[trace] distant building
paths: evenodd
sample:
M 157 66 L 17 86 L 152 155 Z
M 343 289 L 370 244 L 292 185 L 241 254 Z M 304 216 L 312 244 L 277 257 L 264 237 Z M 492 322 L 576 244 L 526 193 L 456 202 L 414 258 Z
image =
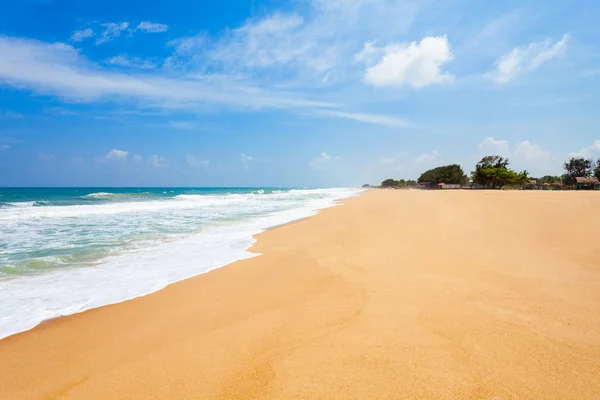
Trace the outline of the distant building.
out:
M 537 181 L 535 180 L 530 180 L 526 182 L 522 187 L 523 190 L 532 190 L 541 189 L 541 186 L 539 186 Z
M 575 186 L 576 190 L 600 190 L 600 181 L 595 177 L 577 177 L 575 178 L 576 182 Z
M 461 185 L 459 184 L 447 184 L 442 182 L 437 185 L 439 190 L 440 189 L 444 190 L 451 189 L 461 189 Z

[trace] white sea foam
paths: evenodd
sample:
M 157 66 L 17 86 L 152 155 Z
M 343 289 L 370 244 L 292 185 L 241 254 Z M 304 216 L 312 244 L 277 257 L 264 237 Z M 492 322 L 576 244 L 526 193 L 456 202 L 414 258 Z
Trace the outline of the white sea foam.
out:
M 8 206 L 11 207 L 23 208 L 32 207 L 36 205 L 36 202 L 34 201 L 30 201 L 26 202 L 15 202 L 7 203 Z
M 45 246 L 56 246 L 62 239 L 61 248 L 73 247 L 72 237 L 82 240 L 104 241 L 121 240 L 118 235 L 125 237 L 133 230 L 136 235 L 146 235 L 151 225 L 167 231 L 174 230 L 178 233 L 158 242 L 151 235 L 145 240 L 136 239 L 132 245 L 120 247 L 119 253 L 102 257 L 90 267 L 82 265 L 23 276 L 0 278 L 0 338 L 29 329 L 45 320 L 141 296 L 163 288 L 167 285 L 192 276 L 204 273 L 237 260 L 257 256 L 247 251 L 254 241 L 253 236 L 268 228 L 313 215 L 320 209 L 333 206 L 335 200 L 359 194 L 359 189 L 316 189 L 274 192 L 270 194 L 256 193 L 221 195 L 181 195 L 169 200 L 105 204 L 101 205 L 28 207 L 0 210 L 0 226 L 14 245 L 12 251 L 43 251 L 44 247 L 39 244 L 45 235 L 64 232 Z M 191 230 L 200 223 L 201 229 Z M 51 231 L 40 230 L 40 225 Z
M 98 199 L 114 197 L 114 196 L 118 195 L 117 193 L 97 192 L 98 193 L 93 193 L 82 196 L 82 198 L 93 198 Z

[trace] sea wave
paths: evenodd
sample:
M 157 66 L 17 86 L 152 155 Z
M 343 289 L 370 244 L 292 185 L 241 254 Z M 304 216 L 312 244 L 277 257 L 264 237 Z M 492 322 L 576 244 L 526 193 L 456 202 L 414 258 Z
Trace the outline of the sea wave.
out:
M 158 290 L 173 282 L 206 272 L 240 259 L 257 255 L 247 251 L 254 241 L 253 236 L 270 227 L 313 215 L 321 209 L 335 205 L 335 200 L 361 193 L 354 189 L 312 189 L 274 193 L 238 193 L 227 195 L 182 195 L 166 199 L 129 202 L 113 202 L 83 205 L 12 208 L 0 211 L 0 223 L 3 228 L 0 245 L 10 249 L 11 253 L 0 254 L 0 279 L 0 304 L 0 338 L 31 328 L 44 320 L 130 299 Z M 115 218 L 116 213 L 129 213 Z
M 111 199 L 115 200 L 122 199 L 142 199 L 151 196 L 151 193 L 147 192 L 121 193 L 97 192 L 98 193 L 92 193 L 85 195 L 81 196 L 82 199 Z M 162 193 L 165 194 L 165 192 Z
M 113 193 L 101 192 L 96 192 L 98 193 L 93 193 L 82 196 L 80 197 L 85 198 L 103 199 L 108 198 L 114 197 L 118 194 Z
M 12 202 L 6 203 L 5 203 L 0 206 L 0 208 L 25 208 L 41 206 L 48 204 L 48 201 L 39 200 L 37 201 Z

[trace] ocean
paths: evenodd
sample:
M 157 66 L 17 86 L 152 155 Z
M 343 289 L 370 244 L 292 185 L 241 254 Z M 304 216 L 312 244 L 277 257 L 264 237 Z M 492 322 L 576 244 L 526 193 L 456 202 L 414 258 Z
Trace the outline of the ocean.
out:
M 268 228 L 313 215 L 317 210 L 333 206 L 336 200 L 360 194 L 359 189 L 227 188 L 0 188 L 0 338 L 30 329 L 45 320 L 119 302 L 156 291 L 174 282 L 218 268 L 234 261 L 255 256 L 247 250 L 254 241 L 252 236 Z

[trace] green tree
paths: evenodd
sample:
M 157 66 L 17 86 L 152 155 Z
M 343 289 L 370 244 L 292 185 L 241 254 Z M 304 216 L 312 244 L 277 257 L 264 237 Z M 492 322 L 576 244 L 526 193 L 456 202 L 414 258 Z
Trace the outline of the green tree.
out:
M 600 158 L 598 158 L 595 169 L 594 170 L 594 176 L 598 179 L 600 180 Z
M 465 184 L 467 179 L 466 175 L 460 165 L 456 164 L 451 165 L 443 166 L 432 169 L 425 172 L 418 178 L 418 182 L 421 183 L 437 184 L 442 182 L 452 184 Z
M 537 180 L 539 184 L 554 184 L 561 183 L 562 179 L 562 177 L 558 176 L 552 176 L 548 175 L 542 177 Z
M 395 180 L 390 178 L 385 180 L 381 183 L 381 187 L 384 188 L 403 188 L 416 186 L 416 181 L 412 180 L 403 180 L 405 179 Z
M 395 180 L 390 178 L 391 179 L 387 179 L 382 182 L 381 185 L 382 188 L 391 188 L 396 186 L 396 181 Z
M 510 159 L 495 155 L 483 157 L 477 165 L 475 170 L 471 174 L 473 182 L 482 185 L 484 188 L 499 189 L 506 185 L 520 185 L 524 183 L 528 180 L 528 172 L 525 171 L 518 173 L 508 168 L 509 162 Z
M 581 157 L 576 158 L 574 157 L 564 164 L 564 168 L 566 173 L 563 176 L 563 183 L 567 185 L 571 185 L 575 183 L 575 178 L 580 177 L 586 177 L 592 175 L 593 162 L 592 160 Z

